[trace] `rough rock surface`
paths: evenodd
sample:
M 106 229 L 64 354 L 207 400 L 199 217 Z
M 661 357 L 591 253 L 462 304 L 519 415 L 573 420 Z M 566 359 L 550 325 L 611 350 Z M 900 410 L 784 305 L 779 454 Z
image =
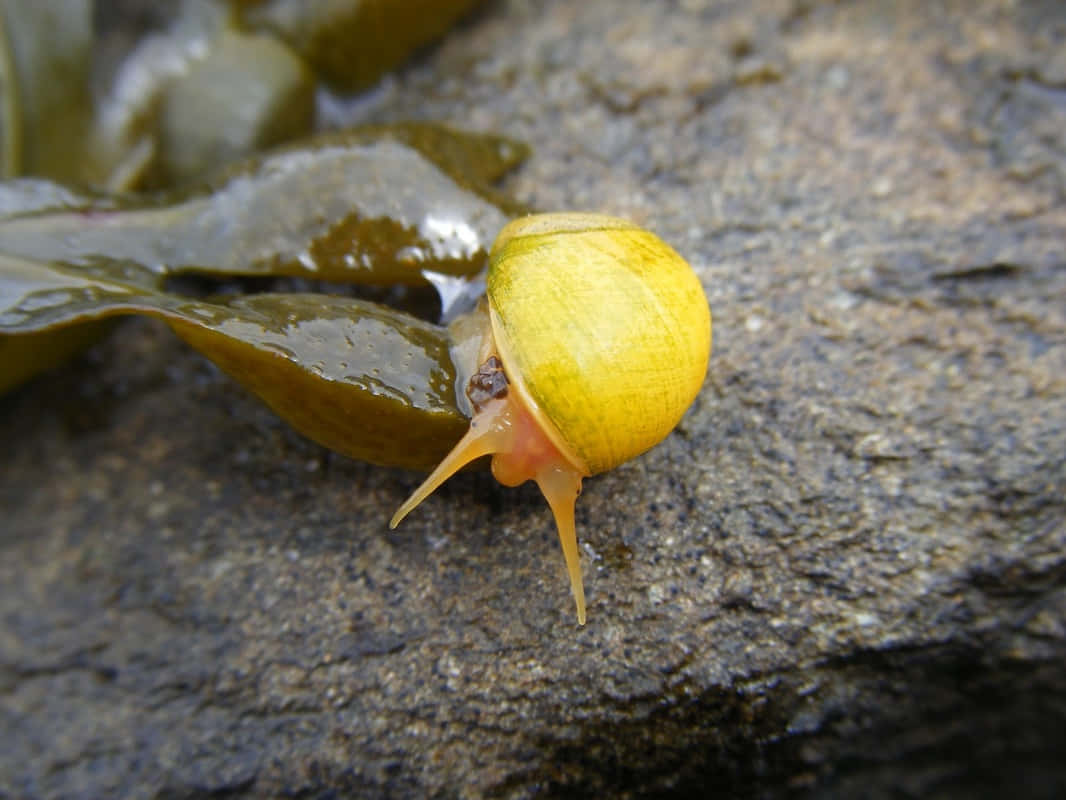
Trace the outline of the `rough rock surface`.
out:
M 1066 792 L 1066 90 L 1066 7 L 1057 2 L 615 2 L 494 2 L 355 109 L 374 120 L 426 117 L 517 136 L 536 151 L 507 189 L 540 209 L 594 209 L 636 218 L 669 241 L 697 267 L 715 314 L 715 352 L 705 389 L 678 431 L 648 455 L 588 483 L 578 506 L 590 624 L 577 628 L 551 520 L 534 488 L 499 489 L 486 474 L 461 475 L 390 535 L 384 522 L 420 478 L 344 460 L 303 440 L 156 324 L 133 320 L 81 360 L 0 400 L 0 797 L 384 796 L 1062 797 Z

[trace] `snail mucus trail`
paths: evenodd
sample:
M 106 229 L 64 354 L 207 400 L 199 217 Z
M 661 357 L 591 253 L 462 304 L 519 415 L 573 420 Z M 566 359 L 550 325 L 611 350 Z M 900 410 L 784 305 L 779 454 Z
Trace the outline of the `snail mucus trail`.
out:
M 692 268 L 657 236 L 623 220 L 596 214 L 537 214 L 508 223 L 492 246 L 486 283 L 486 301 L 479 307 L 481 336 L 477 370 L 466 387 L 473 409 L 469 431 L 390 520 L 392 528 L 464 464 L 491 453 L 493 474 L 500 483 L 513 487 L 534 479 L 550 505 L 563 549 L 580 624 L 585 624 L 586 613 L 573 511 L 583 478 L 617 466 L 654 446 L 674 428 L 702 386 L 711 347 L 711 319 L 705 295 Z

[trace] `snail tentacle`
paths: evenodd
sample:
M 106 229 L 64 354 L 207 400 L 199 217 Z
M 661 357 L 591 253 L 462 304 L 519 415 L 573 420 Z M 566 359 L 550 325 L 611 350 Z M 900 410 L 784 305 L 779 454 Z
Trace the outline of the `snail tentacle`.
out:
M 575 525 L 575 508 L 576 500 L 581 490 L 582 476 L 575 471 L 551 465 L 539 471 L 535 479 L 543 495 L 551 508 L 562 547 L 573 594 L 577 609 L 578 624 L 583 626 L 586 621 L 586 613 L 585 600 Z
M 468 431 L 464 436 L 426 479 L 401 506 L 391 519 L 389 525 L 390 529 L 395 529 L 404 518 L 449 478 L 467 464 L 481 457 L 509 447 L 511 442 L 510 423 L 503 401 L 487 404 L 474 418 Z

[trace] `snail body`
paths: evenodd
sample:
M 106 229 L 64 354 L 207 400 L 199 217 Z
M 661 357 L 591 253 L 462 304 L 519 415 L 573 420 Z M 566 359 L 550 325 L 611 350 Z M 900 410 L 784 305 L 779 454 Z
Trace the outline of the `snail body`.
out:
M 626 221 L 598 214 L 538 214 L 510 222 L 500 233 L 491 250 L 486 286 L 487 310 L 477 369 L 466 390 L 474 411 L 468 432 L 391 519 L 392 528 L 464 464 L 491 453 L 493 475 L 504 485 L 514 486 L 535 479 L 553 511 L 569 574 L 580 625 L 585 623 L 585 604 L 574 521 L 574 505 L 584 477 L 606 471 L 646 451 L 668 435 L 693 401 L 704 379 L 711 346 L 711 317 L 702 288 L 690 266 L 657 236 Z

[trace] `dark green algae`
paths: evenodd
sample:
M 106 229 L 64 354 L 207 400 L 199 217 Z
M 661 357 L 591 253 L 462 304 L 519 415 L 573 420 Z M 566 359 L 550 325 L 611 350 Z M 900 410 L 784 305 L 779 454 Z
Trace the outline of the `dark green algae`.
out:
M 233 2 L 240 11 L 239 18 L 241 26 L 253 30 L 268 31 L 287 43 L 308 62 L 322 79 L 339 89 L 349 91 L 367 88 L 382 75 L 402 63 L 411 52 L 440 36 L 482 0 L 364 0 L 337 3 L 308 3 L 304 0 L 266 0 L 262 2 L 247 2 Z
M 472 280 L 484 267 L 491 242 L 509 216 L 496 204 L 489 183 L 523 158 L 524 148 L 500 137 L 461 133 L 437 126 L 405 125 L 324 136 L 251 160 L 181 192 L 151 197 L 88 197 L 34 180 L 4 185 L 0 196 L 5 214 L 0 220 L 0 391 L 11 388 L 96 340 L 112 317 L 137 313 L 164 320 L 177 334 L 258 396 L 303 434 L 341 453 L 374 463 L 424 469 L 434 465 L 464 432 L 467 422 L 455 403 L 456 376 L 447 328 L 359 298 L 298 292 L 191 298 L 173 291 L 173 277 L 185 274 L 266 279 L 287 276 L 341 284 L 420 285 L 434 272 Z
M 301 0 L 226 0 L 173 3 L 95 3 L 90 0 L 40 0 L 6 4 L 0 18 L 0 178 L 35 175 L 65 182 L 90 182 L 116 189 L 163 188 L 257 151 L 310 134 L 316 125 L 316 94 L 329 90 L 344 94 L 368 88 L 479 5 L 479 0 L 341 0 L 324 3 Z

